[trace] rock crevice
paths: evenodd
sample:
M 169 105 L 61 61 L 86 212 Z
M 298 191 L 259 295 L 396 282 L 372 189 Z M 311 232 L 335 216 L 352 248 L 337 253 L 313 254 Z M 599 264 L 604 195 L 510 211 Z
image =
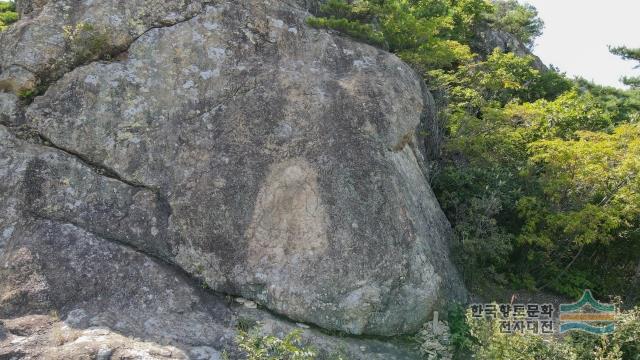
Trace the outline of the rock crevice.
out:
M 162 197 L 158 188 L 147 185 L 126 179 L 113 169 L 108 167 L 103 164 L 92 161 L 91 159 L 80 153 L 62 147 L 57 145 L 44 135 L 41 134 L 32 129 L 28 129 L 27 131 L 34 131 L 36 135 L 41 141 L 40 145 L 58 150 L 76 159 L 95 171 L 99 175 L 121 182 L 132 187 L 146 189 L 157 193 L 158 197 Z

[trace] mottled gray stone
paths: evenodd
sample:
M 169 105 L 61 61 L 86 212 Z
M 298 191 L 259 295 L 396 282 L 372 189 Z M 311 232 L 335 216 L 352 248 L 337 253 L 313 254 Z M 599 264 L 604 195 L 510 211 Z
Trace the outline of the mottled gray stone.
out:
M 116 56 L 125 50 L 138 37 L 151 28 L 172 25 L 190 18 L 202 11 L 205 4 L 215 2 L 202 0 L 129 0 L 125 2 L 120 1 L 66 0 L 24 0 L 17 3 L 18 11 L 26 16 L 24 21 L 20 21 L 0 33 L 0 89 L 17 92 L 30 89 L 37 90 L 38 86 L 45 86 L 74 67 L 90 61 Z
M 212 289 L 249 298 L 290 318 L 356 334 L 390 335 L 416 331 L 438 305 L 462 291 L 458 276 L 449 260 L 447 241 L 449 227 L 422 172 L 413 143 L 424 105 L 419 76 L 396 58 L 375 48 L 306 28 L 303 13 L 278 3 L 253 2 L 253 7 L 227 3 L 209 7 L 199 16 L 175 26 L 148 31 L 129 48 L 127 60 L 108 63 L 94 63 L 70 72 L 27 110 L 26 121 L 55 145 L 81 155 L 143 189 L 132 200 L 137 204 L 128 218 L 115 222 L 133 203 L 123 202 L 106 207 L 87 202 L 86 188 L 77 189 L 70 195 L 49 185 L 33 207 L 41 215 L 75 223 L 158 256 L 204 278 Z M 290 126 L 289 137 L 283 137 L 282 123 Z M 62 197 L 78 205 L 63 205 Z
M 20 66 L 10 65 L 2 70 L 0 73 L 0 91 L 4 91 L 20 95 L 28 95 L 30 91 L 34 91 L 38 83 L 38 80 L 34 73 Z
M 434 127 L 432 101 L 419 76 L 392 54 L 305 25 L 306 12 L 294 1 L 256 0 L 201 2 L 140 0 L 126 3 L 85 1 L 71 8 L 67 0 L 50 1 L 0 36 L 19 51 L 0 50 L 2 69 L 12 62 L 31 72 L 46 91 L 23 110 L 6 92 L 2 97 L 15 105 L 21 127 L 7 117 L 0 129 L 0 317 L 15 317 L 58 310 L 68 326 L 79 329 L 98 327 L 158 343 L 179 346 L 188 354 L 193 347 L 232 348 L 237 316 L 261 317 L 272 331 L 296 328 L 295 321 L 352 334 L 395 335 L 416 332 L 434 311 L 465 297 L 465 290 L 449 256 L 449 226 L 428 183 L 423 148 L 415 130 Z M 356 339 L 338 340 L 311 328 L 305 330 L 307 340 L 329 349 L 342 344 L 367 358 L 411 358 L 411 352 L 383 342 Z M 80 58 L 82 51 L 65 43 L 63 25 L 86 21 L 104 31 L 106 45 L 95 56 Z M 216 293 L 243 297 L 260 305 L 257 309 L 232 304 L 199 288 L 212 288 Z M 92 61 L 115 50 L 122 51 L 109 61 Z M 273 317 L 270 312 L 291 319 L 291 323 Z M 360 346 L 377 350 L 362 354 Z
M 17 124 L 19 115 L 20 114 L 19 107 L 19 101 L 18 97 L 12 94 L 0 92 L 0 124 L 10 125 L 11 124 Z
M 31 16 L 35 13 L 39 12 L 42 8 L 49 0 L 16 0 L 16 9 L 22 19 L 23 17 Z
M 153 358 L 169 358 L 182 359 L 205 350 L 227 351 L 234 360 L 240 356 L 234 341 L 238 319 L 252 319 L 264 324 L 262 331 L 280 336 L 297 328 L 296 324 L 274 316 L 260 309 L 250 309 L 204 290 L 200 282 L 189 277 L 182 270 L 118 242 L 113 238 L 88 231 L 70 222 L 45 218 L 34 213 L 26 204 L 42 195 L 39 182 L 46 178 L 50 185 L 59 182 L 67 186 L 67 193 L 71 195 L 75 184 L 82 183 L 127 201 L 127 197 L 136 196 L 118 189 L 117 180 L 106 177 L 100 182 L 95 169 L 64 152 L 19 140 L 0 125 L 0 161 L 3 165 L 0 175 L 0 197 L 1 221 L 10 221 L 12 230 L 6 247 L 10 250 L 0 254 L 0 319 L 12 318 L 6 337 L 0 340 L 0 357 L 9 354 L 38 358 L 43 354 L 51 354 L 52 359 L 80 358 L 84 356 L 96 356 L 105 349 L 118 349 L 112 356 L 129 356 L 136 353 Z M 343 349 L 352 359 L 411 359 L 416 355 L 404 345 L 393 345 L 377 340 L 331 337 L 308 327 L 303 334 L 305 341 L 328 354 Z M 164 352 L 167 346 L 175 348 L 171 356 L 155 356 Z M 361 346 L 377 349 L 375 353 L 358 351 Z M 34 314 L 58 314 L 53 317 L 29 315 Z M 28 337 L 16 343 L 15 336 Z M 6 191 L 8 187 L 19 191 Z

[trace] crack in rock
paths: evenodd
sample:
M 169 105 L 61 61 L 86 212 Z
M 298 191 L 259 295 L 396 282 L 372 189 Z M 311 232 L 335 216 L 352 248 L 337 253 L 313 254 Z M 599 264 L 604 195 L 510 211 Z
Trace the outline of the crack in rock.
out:
M 217 4 L 219 1 L 201 1 L 202 10 L 184 18 L 176 21 L 158 20 L 159 25 L 152 25 L 144 30 L 138 35 L 130 39 L 127 43 L 120 45 L 107 46 L 97 54 L 91 55 L 89 59 L 83 60 L 80 55 L 74 54 L 72 50 L 68 49 L 63 53 L 61 57 L 71 56 L 67 67 L 64 63 L 59 63 L 57 70 L 54 63 L 47 66 L 42 70 L 35 69 L 26 65 L 14 62 L 6 64 L 0 64 L 0 91 L 12 92 L 17 94 L 26 90 L 32 91 L 26 99 L 27 104 L 31 103 L 34 97 L 43 94 L 54 84 L 67 74 L 78 68 L 89 65 L 95 62 L 99 62 L 111 59 L 117 59 L 128 52 L 131 46 L 142 37 L 155 29 L 170 28 L 192 20 L 206 12 L 209 6 Z M 30 74 L 34 81 L 32 85 L 21 84 L 21 79 L 16 84 L 16 80 L 12 78 L 12 74 L 6 71 L 13 67 L 18 68 Z M 187 12 L 187 9 L 183 9 L 182 12 Z M 41 66 L 45 64 L 35 64 Z M 68 43 L 64 46 L 68 47 Z
M 103 164 L 94 161 L 80 153 L 57 145 L 49 138 L 41 133 L 32 128 L 27 128 L 34 133 L 41 141 L 40 145 L 52 148 L 63 152 L 75 158 L 93 170 L 99 175 L 113 179 L 135 188 L 142 188 L 158 193 L 160 188 L 148 185 L 138 182 L 126 179 L 113 169 Z

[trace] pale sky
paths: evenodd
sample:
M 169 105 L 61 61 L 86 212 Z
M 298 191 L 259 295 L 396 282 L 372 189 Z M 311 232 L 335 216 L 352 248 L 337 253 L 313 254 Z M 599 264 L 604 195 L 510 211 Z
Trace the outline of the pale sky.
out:
M 571 76 L 581 76 L 598 84 L 623 87 L 619 80 L 622 75 L 640 75 L 640 69 L 633 69 L 634 61 L 624 61 L 608 52 L 607 45 L 626 45 L 632 47 L 640 47 L 640 0 L 519 0 L 535 6 L 545 23 L 544 35 L 537 40 L 534 52 L 547 64 L 553 64 Z

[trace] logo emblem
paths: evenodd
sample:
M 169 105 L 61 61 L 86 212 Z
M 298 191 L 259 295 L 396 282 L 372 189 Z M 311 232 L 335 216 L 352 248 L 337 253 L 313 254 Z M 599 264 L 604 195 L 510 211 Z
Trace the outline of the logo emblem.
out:
M 611 334 L 615 329 L 615 306 L 611 304 L 603 304 L 595 300 L 590 290 L 585 290 L 582 296 L 577 302 L 570 304 L 561 304 L 559 317 L 560 323 L 560 334 L 572 330 L 577 330 L 595 334 Z

